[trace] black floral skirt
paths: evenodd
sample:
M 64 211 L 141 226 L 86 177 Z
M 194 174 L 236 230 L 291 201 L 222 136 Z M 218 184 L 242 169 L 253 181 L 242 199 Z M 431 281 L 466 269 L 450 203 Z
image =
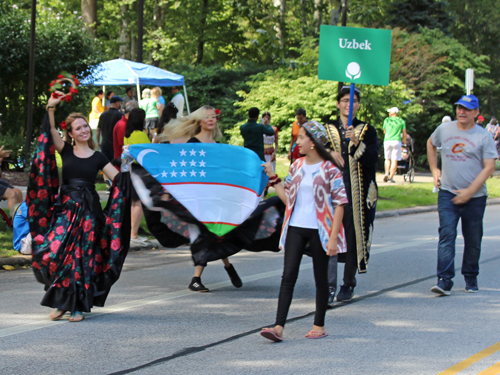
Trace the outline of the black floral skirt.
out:
M 129 173 L 117 174 L 106 208 L 100 212 L 89 200 L 98 199 L 98 195 L 87 186 L 64 186 L 58 194 L 59 183 L 53 144 L 49 130 L 39 136 L 35 155 L 32 165 L 27 195 L 28 217 L 33 243 L 33 259 L 32 266 L 37 280 L 45 285 L 46 292 L 42 300 L 42 305 L 73 312 L 78 311 L 89 312 L 93 306 L 103 306 L 111 287 L 118 279 L 129 248 L 130 238 L 130 180 Z M 45 121 L 42 129 L 46 130 Z

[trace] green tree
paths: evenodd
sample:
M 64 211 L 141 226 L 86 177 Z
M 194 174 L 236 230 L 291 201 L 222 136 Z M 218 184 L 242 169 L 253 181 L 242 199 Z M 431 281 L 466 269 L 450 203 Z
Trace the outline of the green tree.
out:
M 448 34 L 453 21 L 452 14 L 448 11 L 449 5 L 447 1 L 429 0 L 401 0 L 390 3 L 388 24 L 392 27 L 398 27 L 403 28 L 410 32 L 417 32 L 422 26 L 430 29 L 439 29 Z
M 94 41 L 85 29 L 83 23 L 76 17 L 69 18 L 69 14 L 55 13 L 40 6 L 36 27 L 35 73 L 34 108 L 33 123 L 36 131 L 44 116 L 49 84 L 62 71 L 68 71 L 82 78 L 89 74 L 92 65 L 100 61 L 99 49 L 95 45 Z M 2 132 L 10 137 L 26 138 L 26 118 L 30 36 L 29 7 L 19 6 L 3 3 L 0 7 L 0 59 L 2 66 L 0 73 L 0 113 L 2 113 Z M 62 117 L 71 111 L 79 109 L 84 105 L 85 95 L 76 95 L 74 101 L 63 105 L 57 115 Z M 19 148 L 13 150 L 13 156 L 22 155 L 22 148 L 25 142 L 21 140 Z

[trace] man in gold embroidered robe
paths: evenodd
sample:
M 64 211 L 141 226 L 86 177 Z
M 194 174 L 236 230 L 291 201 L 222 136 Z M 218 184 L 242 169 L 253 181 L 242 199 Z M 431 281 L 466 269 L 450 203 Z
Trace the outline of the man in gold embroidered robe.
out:
M 348 247 L 347 252 L 336 257 L 331 257 L 329 262 L 329 282 L 330 292 L 329 305 L 331 306 L 335 297 L 337 278 L 337 261 L 345 263 L 342 283 L 336 301 L 348 301 L 352 298 L 356 284 L 356 270 L 363 274 L 367 269 L 378 193 L 375 178 L 377 161 L 379 150 L 377 134 L 374 127 L 357 119 L 356 114 L 359 108 L 360 94 L 359 90 L 355 88 L 355 97 L 353 107 L 353 118 L 351 127 L 347 127 L 348 122 L 350 87 L 345 85 L 339 92 L 337 99 L 337 105 L 340 115 L 336 120 L 326 124 L 326 128 L 330 139 L 330 146 L 331 152 L 338 165 L 342 165 L 343 178 L 349 200 L 349 204 L 345 206 L 343 222 Z

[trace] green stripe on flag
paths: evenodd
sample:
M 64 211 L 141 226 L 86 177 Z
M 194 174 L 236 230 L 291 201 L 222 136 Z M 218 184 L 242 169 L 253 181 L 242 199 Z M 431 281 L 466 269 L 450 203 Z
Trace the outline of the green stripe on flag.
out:
M 219 223 L 205 223 L 206 227 L 213 233 L 220 237 L 226 234 L 235 228 L 236 228 L 236 226 Z

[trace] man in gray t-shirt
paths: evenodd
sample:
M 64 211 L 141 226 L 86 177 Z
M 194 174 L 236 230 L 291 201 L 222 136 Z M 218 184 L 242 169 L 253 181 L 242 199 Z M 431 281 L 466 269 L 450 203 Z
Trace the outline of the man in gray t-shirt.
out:
M 453 284 L 452 279 L 455 275 L 454 268 L 456 229 L 460 218 L 462 222 L 462 231 L 465 242 L 462 267 L 462 273 L 465 279 L 465 291 L 470 292 L 478 292 L 477 277 L 479 270 L 479 263 L 482 235 L 482 224 L 486 203 L 487 192 L 485 183 L 487 179 L 495 170 L 495 160 L 499 157 L 494 143 L 489 133 L 473 121 L 479 113 L 479 101 L 474 95 L 465 95 L 456 104 L 457 121 L 443 123 L 436 129 L 427 142 L 427 150 L 429 165 L 433 175 L 435 186 L 440 187 L 438 199 L 439 225 L 438 263 L 437 268 L 438 284 L 432 287 L 431 291 L 441 295 L 450 295 Z M 437 166 L 437 147 L 442 147 L 442 167 L 440 171 Z

